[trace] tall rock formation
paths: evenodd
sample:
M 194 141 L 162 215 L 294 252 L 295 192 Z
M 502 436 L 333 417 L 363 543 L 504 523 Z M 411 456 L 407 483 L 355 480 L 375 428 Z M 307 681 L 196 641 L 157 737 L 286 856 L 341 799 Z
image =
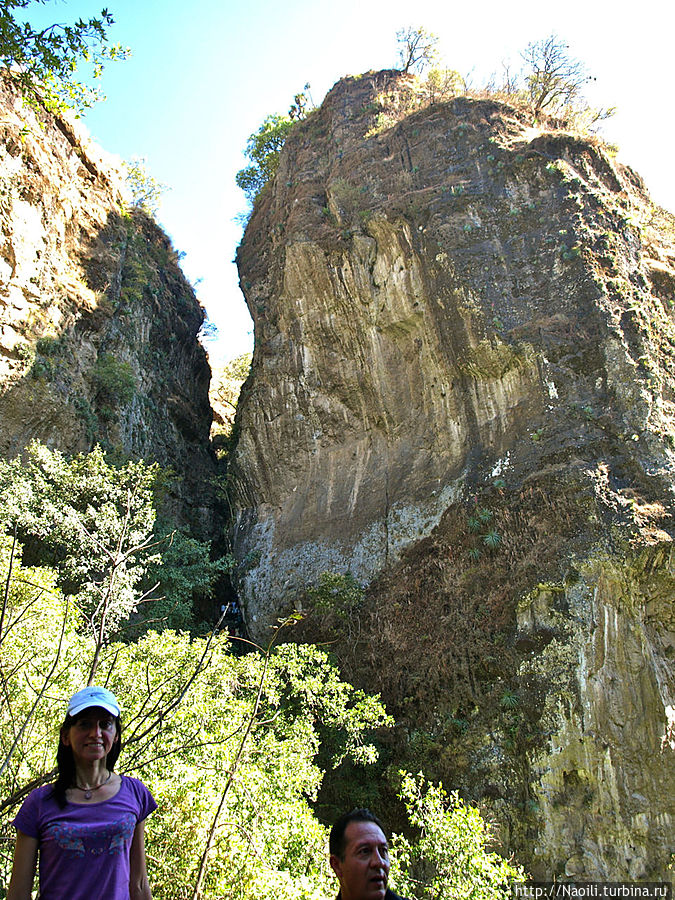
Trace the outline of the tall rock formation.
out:
M 177 475 L 173 511 L 209 538 L 212 521 L 208 483 L 214 467 L 209 448 L 210 407 L 208 401 L 209 365 L 196 337 L 205 316 L 183 275 L 170 241 L 150 217 L 137 210 L 125 211 L 119 173 L 72 121 L 27 108 L 6 79 L 0 84 L 0 378 L 0 454 L 16 456 L 33 437 L 67 452 L 87 451 L 95 442 L 172 467 Z
M 672 217 L 653 206 L 638 175 L 615 162 L 599 142 L 560 130 L 533 127 L 526 114 L 494 100 L 460 97 L 430 104 L 411 77 L 384 71 L 342 81 L 286 141 L 277 176 L 259 196 L 238 255 L 241 282 L 256 328 L 253 367 L 238 409 L 233 540 L 249 627 L 260 637 L 279 614 L 304 603 L 305 590 L 325 571 L 350 574 L 371 585 L 362 608 L 349 610 L 349 640 L 335 615 L 333 635 L 349 675 L 381 691 L 401 723 L 407 752 L 444 777 L 445 783 L 489 804 L 501 822 L 505 841 L 538 876 L 632 879 L 665 877 L 673 830 L 675 698 L 672 535 L 675 389 L 675 230 Z M 313 616 L 314 636 L 332 623 Z

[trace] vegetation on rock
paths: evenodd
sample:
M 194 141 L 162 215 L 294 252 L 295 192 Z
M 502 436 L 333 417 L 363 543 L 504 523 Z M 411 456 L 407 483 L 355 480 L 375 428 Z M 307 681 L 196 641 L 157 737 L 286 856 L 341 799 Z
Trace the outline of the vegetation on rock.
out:
M 252 202 L 262 188 L 276 172 L 279 164 L 279 153 L 295 123 L 289 116 L 273 114 L 266 117 L 257 132 L 250 135 L 245 150 L 245 154 L 251 161 L 251 165 L 239 171 L 236 176 L 236 183 L 244 192 L 248 200 Z
M 535 122 L 543 116 L 555 116 L 564 124 L 586 131 L 613 114 L 614 109 L 592 109 L 583 98 L 583 86 L 592 79 L 584 64 L 569 53 L 569 48 L 555 33 L 544 39 L 529 43 L 522 53 L 523 66 L 520 72 L 514 73 L 506 67 L 501 80 L 494 78 L 482 88 L 474 88 L 455 70 L 438 64 L 438 37 L 421 26 L 417 28 L 409 26 L 397 32 L 400 69 L 404 75 L 421 74 L 428 69 L 427 78 L 418 77 L 400 85 L 389 95 L 382 95 L 372 110 L 377 113 L 377 124 L 369 131 L 367 136 L 379 133 L 419 109 L 463 95 L 471 97 L 495 97 L 527 110 Z M 304 118 L 305 104 L 296 102 L 305 94 L 299 94 L 288 116 L 269 115 L 257 131 L 249 137 L 245 151 L 252 164 L 236 174 L 236 183 L 245 193 L 249 201 L 253 202 L 262 188 L 277 171 L 280 151 L 297 121 Z
M 166 190 L 167 186 L 159 182 L 148 172 L 145 159 L 136 157 L 124 163 L 127 187 L 131 195 L 132 207 L 141 210 L 152 217 L 156 218 L 162 193 Z
M 238 172 L 235 179 L 236 183 L 244 192 L 248 200 L 252 203 L 266 183 L 272 178 L 278 169 L 280 152 L 289 134 L 295 125 L 306 117 L 311 101 L 307 92 L 310 86 L 306 84 L 303 92 L 296 94 L 287 115 L 274 114 L 267 116 L 257 131 L 250 135 L 244 152 L 252 163 Z

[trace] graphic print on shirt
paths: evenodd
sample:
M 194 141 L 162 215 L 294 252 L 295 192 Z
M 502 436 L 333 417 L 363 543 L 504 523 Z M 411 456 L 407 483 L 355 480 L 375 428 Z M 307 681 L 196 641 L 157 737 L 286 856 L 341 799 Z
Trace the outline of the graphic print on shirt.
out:
M 126 813 L 117 821 L 105 824 L 80 824 L 57 822 L 47 825 L 45 829 L 45 839 L 53 839 L 59 847 L 72 857 L 82 857 L 86 855 L 98 856 L 104 853 L 112 855 L 124 852 L 125 842 L 131 840 L 137 821 L 136 817 L 130 813 Z

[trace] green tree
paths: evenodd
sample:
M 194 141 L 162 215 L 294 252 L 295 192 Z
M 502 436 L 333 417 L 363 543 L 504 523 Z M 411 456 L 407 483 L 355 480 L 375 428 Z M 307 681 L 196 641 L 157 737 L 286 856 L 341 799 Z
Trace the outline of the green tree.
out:
M 236 183 L 244 192 L 252 204 L 262 188 L 276 173 L 279 163 L 280 152 L 290 132 L 296 123 L 305 118 L 314 105 L 309 91 L 310 85 L 305 83 L 303 91 L 296 94 L 287 115 L 272 114 L 266 117 L 258 131 L 249 136 L 244 154 L 251 160 L 251 165 L 239 171 L 235 178 Z
M 420 773 L 417 777 L 404 772 L 399 797 L 405 804 L 410 824 L 416 829 L 417 837 L 412 841 L 397 835 L 393 841 L 392 878 L 400 892 L 414 900 L 465 900 L 468 896 L 474 900 L 508 900 L 511 896 L 511 883 L 526 880 L 524 871 L 488 849 L 490 838 L 489 828 L 477 809 L 465 804 L 454 791 L 449 797 L 441 786 L 429 783 Z
M 0 578 L 2 582 L 2 603 L 0 611 L 0 692 L 3 698 L 0 708 L 0 804 L 10 797 L 26 780 L 32 778 L 40 767 L 42 772 L 50 770 L 53 763 L 48 746 L 48 735 L 53 736 L 52 728 L 58 728 L 57 719 L 49 709 L 46 697 L 57 691 L 67 696 L 73 679 L 83 678 L 85 659 L 73 652 L 79 641 L 78 626 L 82 624 L 74 606 L 66 601 L 57 584 L 56 571 L 45 567 L 28 567 L 22 565 L 22 548 L 16 537 L 0 532 Z
M 54 112 L 69 106 L 81 111 L 100 98 L 100 93 L 85 82 L 77 80 L 77 66 L 83 62 L 91 65 L 94 79 L 99 77 L 106 61 L 127 57 L 129 50 L 109 43 L 108 30 L 115 22 L 108 9 L 103 9 L 98 17 L 82 18 L 71 24 L 54 24 L 36 30 L 28 21 L 20 21 L 17 17 L 18 11 L 26 9 L 32 2 L 45 3 L 49 0 L 0 0 L 0 65 L 10 70 L 15 82 L 30 101 L 43 103 Z
M 160 467 L 132 461 L 120 466 L 110 465 L 100 447 L 69 459 L 58 451 L 53 451 L 34 441 L 26 451 L 26 460 L 0 461 L 0 505 L 5 528 L 16 526 L 23 539 L 31 539 L 35 554 L 57 566 L 60 587 L 73 595 L 98 648 L 88 677 L 93 680 L 100 650 L 143 599 L 139 586 L 157 549 L 153 528 L 155 522 L 154 493 Z
M 404 73 L 415 72 L 421 72 L 428 66 L 433 64 L 437 57 L 437 47 L 439 39 L 436 35 L 428 31 L 423 27 L 414 28 L 409 26 L 398 31 L 396 36 L 399 47 L 399 56 L 400 68 Z
M 199 601 L 209 596 L 218 579 L 233 569 L 234 559 L 230 554 L 213 559 L 210 542 L 196 539 L 181 529 L 173 528 L 171 523 L 164 522 L 154 527 L 158 552 L 150 558 L 143 583 L 149 595 L 158 595 L 142 618 L 169 628 L 189 630 L 195 626 L 194 610 Z
M 244 192 L 249 201 L 253 202 L 262 188 L 273 176 L 278 168 L 280 152 L 295 122 L 290 116 L 274 114 L 267 117 L 257 131 L 248 138 L 245 154 L 251 161 L 251 165 L 239 171 L 236 176 L 236 183 Z

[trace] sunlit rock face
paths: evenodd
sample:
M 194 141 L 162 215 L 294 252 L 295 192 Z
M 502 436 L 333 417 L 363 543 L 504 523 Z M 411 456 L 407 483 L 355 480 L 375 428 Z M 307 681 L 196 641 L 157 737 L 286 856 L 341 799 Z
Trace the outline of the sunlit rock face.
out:
M 376 127 L 378 103 L 394 107 L 405 78 L 385 72 L 339 82 L 322 105 L 288 140 L 277 177 L 258 200 L 239 254 L 241 281 L 257 329 L 253 373 L 240 405 L 237 465 L 239 492 L 235 545 L 240 558 L 257 559 L 242 578 L 252 621 L 272 618 L 288 598 L 323 569 L 347 570 L 367 580 L 413 541 L 430 532 L 444 510 L 472 480 L 483 477 L 542 436 L 562 447 L 597 440 L 598 431 L 577 420 L 611 415 L 624 436 L 640 435 L 632 456 L 652 455 L 648 468 L 667 479 L 672 465 L 670 447 L 655 438 L 671 423 L 669 391 L 651 390 L 658 375 L 649 370 L 664 336 L 640 334 L 635 298 L 650 296 L 655 316 L 670 322 L 669 310 L 651 291 L 640 263 L 642 238 L 627 209 L 644 205 L 644 194 L 632 173 L 619 174 L 599 149 L 566 135 L 537 135 L 512 109 L 494 102 L 462 99 L 430 106 L 379 132 Z M 664 258 L 662 278 L 671 278 Z
M 638 175 L 616 163 L 600 144 L 563 131 L 535 129 L 526 114 L 491 100 L 456 99 L 410 109 L 410 79 L 389 71 L 343 80 L 287 140 L 276 177 L 259 196 L 238 255 L 242 288 L 256 324 L 253 369 L 240 400 L 233 467 L 233 543 L 249 628 L 260 639 L 279 616 L 306 604 L 305 591 L 325 571 L 349 573 L 372 586 L 359 616 L 359 639 L 330 634 L 350 676 L 379 689 L 410 735 L 428 728 L 429 765 L 444 781 L 491 806 L 507 842 L 537 875 L 594 878 L 666 877 L 673 810 L 673 636 L 671 558 L 673 486 L 675 235 L 672 217 L 653 206 Z M 326 627 L 314 617 L 313 639 Z
M 34 437 L 68 452 L 85 451 L 98 441 L 124 453 L 170 465 L 179 476 L 174 513 L 186 516 L 206 534 L 210 526 L 209 480 L 214 470 L 208 439 L 211 415 L 208 399 L 209 365 L 196 337 L 205 316 L 181 272 L 171 242 L 151 218 L 137 211 L 128 211 L 121 192 L 121 174 L 74 122 L 27 108 L 5 79 L 0 85 L 0 222 L 3 230 L 0 251 L 0 454 L 14 456 Z

